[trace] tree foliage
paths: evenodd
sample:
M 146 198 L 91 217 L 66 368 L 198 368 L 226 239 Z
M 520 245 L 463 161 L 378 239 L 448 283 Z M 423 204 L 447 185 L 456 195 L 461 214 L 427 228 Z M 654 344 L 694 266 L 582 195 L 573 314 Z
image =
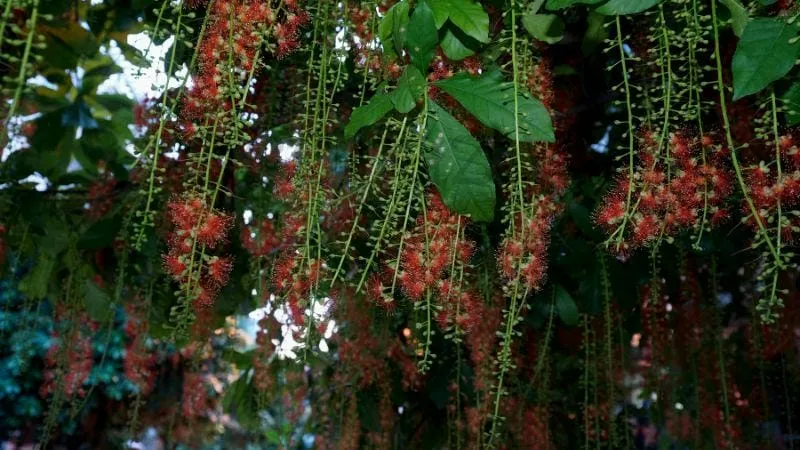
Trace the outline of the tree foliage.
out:
M 0 7 L 0 317 L 0 440 L 46 448 L 125 448 L 135 441 L 151 448 L 312 448 L 324 449 L 485 448 L 790 448 L 797 443 L 800 309 L 795 248 L 800 227 L 800 103 L 798 3 L 784 0 L 2 0 Z

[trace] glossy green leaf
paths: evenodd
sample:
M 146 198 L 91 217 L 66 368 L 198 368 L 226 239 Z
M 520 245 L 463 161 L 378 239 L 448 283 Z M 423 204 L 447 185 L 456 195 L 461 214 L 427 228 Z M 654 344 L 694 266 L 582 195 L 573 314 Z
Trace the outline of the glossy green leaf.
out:
M 78 240 L 77 245 L 79 249 L 98 249 L 111 246 L 113 243 L 122 226 L 122 218 L 119 213 L 110 217 L 104 218 L 94 223 L 83 232 Z
M 392 103 L 399 112 L 404 114 L 410 112 L 417 104 L 417 100 L 421 98 L 425 87 L 425 78 L 415 66 L 408 66 L 399 79 L 397 88 L 391 94 Z
M 438 42 L 438 32 L 435 23 L 432 10 L 426 1 L 418 3 L 411 16 L 409 24 L 409 29 L 413 31 L 407 34 L 406 39 L 406 47 L 408 51 L 412 62 L 421 72 L 428 72 L 428 67 L 434 55 L 434 51 Z
M 557 10 L 564 9 L 577 4 L 584 4 L 591 5 L 601 3 L 605 0 L 547 0 L 546 7 L 549 10 Z
M 731 16 L 733 29 L 736 36 L 741 36 L 749 20 L 749 13 L 740 2 L 739 0 L 719 0 L 729 9 Z
M 444 35 L 440 44 L 442 50 L 446 57 L 453 61 L 460 61 L 475 54 L 475 49 L 478 47 L 479 43 L 465 34 L 455 26 L 446 25 L 444 29 Z
M 105 55 L 101 55 L 84 63 L 83 67 L 85 71 L 82 78 L 79 93 L 84 95 L 95 92 L 98 86 L 112 75 L 122 72 L 122 69 L 114 63 L 113 59 Z
M 436 186 L 445 204 L 454 211 L 460 214 L 470 215 L 475 221 L 492 221 L 496 198 L 494 181 L 489 163 L 480 145 L 464 126 L 445 110 L 433 102 L 430 102 L 425 132 L 425 150 L 423 155 L 431 179 Z
M 62 110 L 61 119 L 61 125 L 79 128 L 92 129 L 98 127 L 98 123 L 94 118 L 90 109 L 86 103 L 84 102 L 82 97 L 79 97 L 70 105 Z
M 390 96 L 381 94 L 375 94 L 368 103 L 355 109 L 351 115 L 348 123 L 345 128 L 344 133 L 346 139 L 350 139 L 362 128 L 372 125 L 378 121 L 393 109 L 393 104 Z
M 378 36 L 383 44 L 384 50 L 390 52 L 391 55 L 396 55 L 402 53 L 402 48 L 404 47 L 409 23 L 409 3 L 405 1 L 400 1 L 391 8 L 387 12 L 378 27 Z
M 100 322 L 104 322 L 108 320 L 113 316 L 112 301 L 108 294 L 95 283 L 91 280 L 86 279 L 84 283 L 83 290 L 84 304 L 89 315 L 94 320 Z
M 607 16 L 591 11 L 587 18 L 587 29 L 581 45 L 581 50 L 584 55 L 592 53 L 597 46 L 604 42 L 604 40 L 608 37 L 608 33 L 604 25 Z
M 441 28 L 448 18 L 455 26 L 461 29 L 464 33 L 480 42 L 485 43 L 489 43 L 489 19 L 488 14 L 479 3 L 473 0 L 430 0 L 430 5 L 432 9 L 437 29 Z
M 800 81 L 797 81 L 790 86 L 790 88 L 780 97 L 786 109 L 786 125 L 793 126 L 800 124 Z
M 526 14 L 522 19 L 522 23 L 524 27 L 529 34 L 536 39 L 542 41 L 552 44 L 560 41 L 563 37 L 565 26 L 560 17 L 554 14 Z
M 222 401 L 226 411 L 230 411 L 239 423 L 246 429 L 256 429 L 260 424 L 258 413 L 257 393 L 247 372 L 243 372 L 241 376 L 235 381 L 231 385 L 226 391 Z M 275 443 L 279 445 L 282 441 L 278 437 Z
M 658 4 L 662 0 L 611 0 L 596 9 L 597 12 L 606 15 L 628 15 L 642 12 Z
M 579 318 L 579 314 L 576 303 L 567 290 L 560 285 L 555 285 L 555 298 L 556 308 L 560 319 L 567 325 L 574 326 L 578 324 Z
M 116 41 L 119 46 L 124 57 L 132 64 L 138 67 L 143 68 L 149 67 L 150 63 L 142 51 L 125 42 Z
M 99 94 L 92 97 L 92 99 L 107 109 L 112 112 L 122 109 L 132 109 L 134 106 L 134 102 L 130 97 L 119 94 Z
M 501 72 L 495 69 L 487 72 L 478 77 L 473 77 L 463 71 L 448 79 L 442 80 L 436 83 L 438 87 L 453 97 L 468 111 L 486 125 L 499 131 L 511 139 L 516 139 L 514 112 L 515 95 L 513 83 L 503 81 Z M 553 142 L 555 138 L 551 119 L 547 110 L 539 101 L 517 93 L 516 98 L 519 114 L 518 118 L 519 134 L 519 140 L 525 142 Z
M 33 103 L 38 111 L 43 113 L 50 112 L 67 107 L 70 103 L 64 92 L 41 86 L 34 89 L 26 94 L 24 101 Z
M 748 23 L 737 45 L 732 62 L 733 82 L 734 89 L 733 100 L 762 91 L 771 83 L 785 76 L 793 67 L 800 51 L 800 42 L 789 43 L 797 34 L 798 30 L 796 26 L 788 24 L 785 20 L 777 18 L 757 18 Z
M 50 26 L 41 27 L 46 39 L 47 46 L 41 51 L 41 55 L 48 65 L 60 69 L 74 69 L 82 58 L 94 56 L 99 48 L 99 44 L 92 33 L 80 26 L 77 22 L 71 21 L 67 22 L 57 22 Z
M 55 267 L 55 259 L 47 254 L 43 254 L 37 259 L 36 263 L 32 269 L 19 283 L 19 290 L 33 300 L 39 300 L 44 298 L 47 294 L 50 277 Z

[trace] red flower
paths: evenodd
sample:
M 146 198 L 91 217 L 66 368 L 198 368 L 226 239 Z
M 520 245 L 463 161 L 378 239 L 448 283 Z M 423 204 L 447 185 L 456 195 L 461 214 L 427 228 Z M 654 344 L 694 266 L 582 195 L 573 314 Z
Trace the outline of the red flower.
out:
M 221 258 L 217 256 L 213 256 L 209 261 L 207 267 L 207 272 L 211 282 L 217 286 L 221 286 L 227 283 L 229 275 L 232 269 L 232 264 L 231 259 L 227 257 Z
M 229 218 L 220 214 L 214 214 L 212 213 L 207 216 L 197 232 L 197 241 L 209 247 L 214 247 L 225 238 L 230 222 Z
M 163 264 L 166 271 L 177 281 L 182 281 L 184 277 L 184 273 L 186 269 L 186 266 L 177 255 L 171 253 L 163 256 Z

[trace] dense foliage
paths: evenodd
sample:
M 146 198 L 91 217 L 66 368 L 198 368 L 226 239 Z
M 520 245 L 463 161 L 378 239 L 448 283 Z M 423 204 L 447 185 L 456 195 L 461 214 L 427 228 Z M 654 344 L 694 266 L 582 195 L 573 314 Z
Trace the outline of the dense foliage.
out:
M 604 448 L 781 449 L 799 447 L 797 414 L 800 409 L 800 296 L 795 248 L 800 216 L 800 3 L 780 0 L 1 0 L 0 9 L 0 113 L 3 125 L 0 181 L 0 441 L 46 448 L 455 448 Z M 124 84 L 146 84 L 151 94 L 141 99 Z

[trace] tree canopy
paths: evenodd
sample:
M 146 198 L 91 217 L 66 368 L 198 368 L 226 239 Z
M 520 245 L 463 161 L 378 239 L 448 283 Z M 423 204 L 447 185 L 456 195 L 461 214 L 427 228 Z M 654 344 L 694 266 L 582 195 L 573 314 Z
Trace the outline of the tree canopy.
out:
M 0 442 L 44 448 L 460 449 L 781 449 L 799 446 L 797 413 L 800 409 L 800 305 L 795 234 L 800 231 L 800 4 L 788 0 L 3 0 L 0 4 L 0 374 Z

